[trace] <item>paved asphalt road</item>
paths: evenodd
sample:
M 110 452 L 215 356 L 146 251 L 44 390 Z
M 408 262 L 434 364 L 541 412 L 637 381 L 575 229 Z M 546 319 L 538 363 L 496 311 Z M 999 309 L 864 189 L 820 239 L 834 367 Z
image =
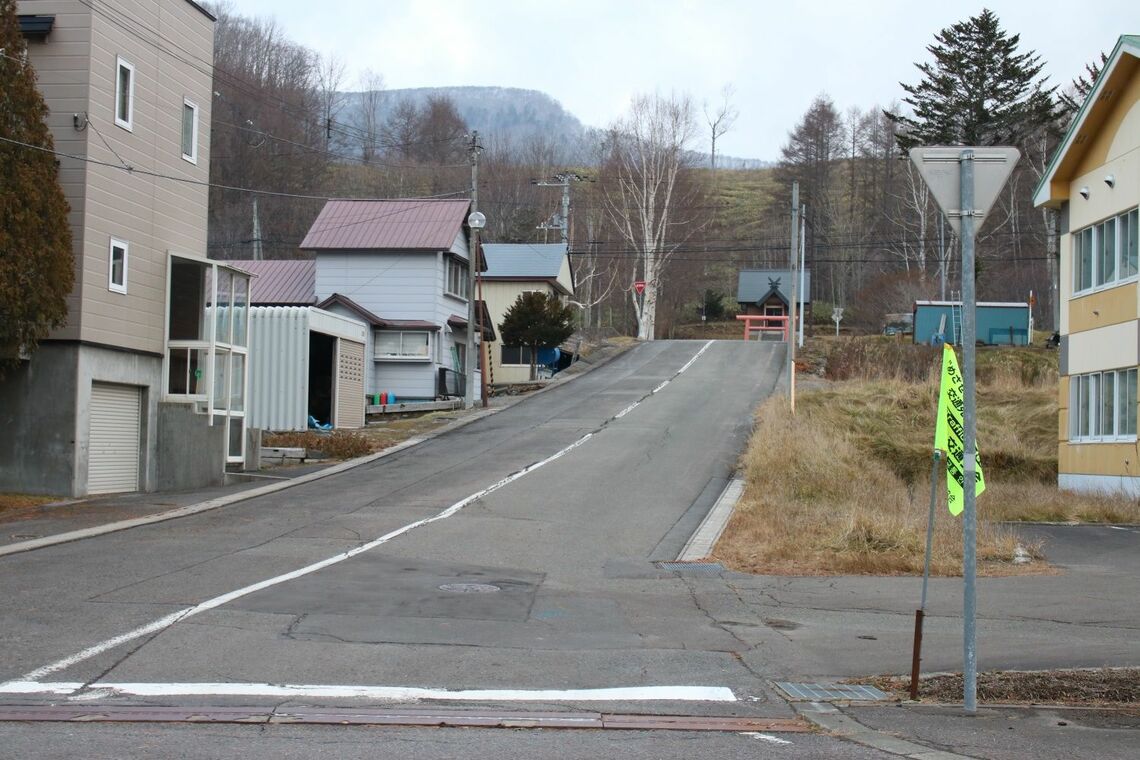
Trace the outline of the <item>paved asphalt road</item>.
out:
M 790 578 L 677 575 L 654 563 L 674 559 L 728 480 L 750 428 L 752 410 L 778 384 L 783 346 L 757 343 L 654 342 L 637 348 L 594 371 L 432 441 L 345 473 L 195 516 L 0 559 L 0 710 L 10 705 L 253 707 L 287 712 L 312 706 L 555 711 L 788 719 L 795 713 L 768 685 L 774 679 L 812 680 L 906 670 L 918 578 Z M 821 734 L 659 731 L 511 731 L 366 727 L 23 723 L 0 722 L 0 758 L 13 757 L 522 757 L 889 757 L 878 751 Z M 1028 540 L 1042 539 L 1057 574 L 980 581 L 981 667 L 1029 668 L 1138 664 L 1136 574 L 1140 569 L 1140 531 L 1132 527 L 1020 528 Z M 1126 757 L 1139 728 L 1082 723 L 1080 733 L 1030 717 L 967 722 L 919 708 L 867 707 L 848 710 L 869 726 L 920 738 L 925 744 L 983 757 L 1062 756 L 1094 746 L 1103 757 Z M 923 670 L 955 669 L 960 663 L 960 578 L 933 581 Z M 460 584 L 494 585 L 492 593 L 457 593 L 440 588 Z M 598 694 L 599 689 L 668 689 Z
M 0 614 L 1 680 L 31 684 L 29 693 L 2 697 L 9 704 L 404 704 L 415 700 L 384 689 L 493 690 L 436 704 L 526 709 L 588 709 L 614 712 L 791 718 L 793 713 L 740 654 L 756 645 L 739 637 L 736 626 L 763 627 L 730 612 L 741 604 L 720 578 L 684 579 L 653 564 L 673 559 L 728 480 L 751 426 L 751 411 L 778 384 L 783 346 L 759 343 L 657 342 L 640 346 L 596 371 L 413 449 L 337 476 L 209 513 L 1 559 L 0 592 L 8 602 Z M 92 732 L 110 747 L 125 736 L 157 736 L 165 729 L 139 727 L 123 733 Z M 36 726 L 14 727 L 1 729 L 12 741 L 41 735 Z M 457 593 L 440 587 L 494 586 L 494 593 Z M 610 694 L 600 703 L 594 689 L 668 690 Z M 767 742 L 749 737 L 748 753 Z M 563 695 L 535 691 L 587 690 Z

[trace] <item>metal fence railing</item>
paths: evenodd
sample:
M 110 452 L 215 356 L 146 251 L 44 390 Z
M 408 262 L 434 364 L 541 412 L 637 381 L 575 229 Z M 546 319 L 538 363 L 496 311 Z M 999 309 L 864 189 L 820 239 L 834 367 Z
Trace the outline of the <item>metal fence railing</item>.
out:
M 446 368 L 441 367 L 438 371 L 437 390 L 437 396 L 442 397 L 464 397 L 466 379 L 465 375 Z

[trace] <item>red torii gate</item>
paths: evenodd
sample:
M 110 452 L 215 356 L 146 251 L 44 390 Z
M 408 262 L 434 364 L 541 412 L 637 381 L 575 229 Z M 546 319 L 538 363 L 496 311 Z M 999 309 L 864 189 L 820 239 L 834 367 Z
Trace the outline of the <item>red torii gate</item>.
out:
M 768 332 L 782 333 L 784 342 L 789 342 L 789 316 L 785 315 L 737 315 L 736 320 L 744 322 L 744 341 L 749 340 L 750 333 L 755 332 L 761 333 Z

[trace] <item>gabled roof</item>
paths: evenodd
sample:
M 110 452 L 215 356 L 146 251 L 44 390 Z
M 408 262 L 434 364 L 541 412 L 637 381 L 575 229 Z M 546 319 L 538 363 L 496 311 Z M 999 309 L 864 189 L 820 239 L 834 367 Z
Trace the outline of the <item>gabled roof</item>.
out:
M 470 204 L 466 199 L 403 199 L 399 200 L 328 200 L 299 247 L 306 250 L 414 250 L 437 251 L 450 249 L 457 236 L 464 229 Z
M 1058 207 L 1068 199 L 1069 191 L 1068 184 L 1095 137 L 1119 101 L 1118 97 L 1124 87 L 1140 68 L 1140 35 L 1122 35 L 1053 156 L 1046 171 L 1034 191 L 1034 205 Z
M 739 273 L 737 303 L 762 303 L 775 291 L 786 305 L 790 301 L 793 273 L 789 270 L 758 269 L 756 270 L 743 270 Z M 804 284 L 804 303 L 811 303 L 811 271 L 804 271 Z M 799 284 L 798 280 L 796 284 L 798 290 Z
M 496 336 L 491 318 L 487 307 L 485 301 L 476 300 L 476 316 L 479 323 L 480 331 L 483 335 L 482 340 L 490 342 L 497 340 Z M 448 325 L 455 329 L 466 330 L 468 322 L 466 317 L 453 314 L 447 320 Z
M 566 244 L 541 244 L 524 243 L 520 244 L 485 244 L 481 245 L 488 268 L 483 276 L 485 280 L 504 282 L 512 281 L 523 282 L 545 282 L 550 284 L 558 291 L 567 295 L 571 294 L 569 290 L 558 278 L 568 257 L 568 250 Z M 571 270 L 571 281 L 574 276 Z
M 226 262 L 257 276 L 251 286 L 251 305 L 295 305 L 304 306 L 316 304 L 315 285 L 315 260 L 235 260 Z
M 440 326 L 424 320 L 410 320 L 386 319 L 376 315 L 346 296 L 336 293 L 317 304 L 317 308 L 326 310 L 333 306 L 340 306 L 354 313 L 372 327 L 389 330 L 408 329 L 438 331 Z
M 561 243 L 555 244 L 540 244 L 523 243 L 519 244 L 483 244 L 483 250 L 487 260 L 488 268 L 484 279 L 520 279 L 541 280 L 557 278 L 567 254 L 567 246 Z

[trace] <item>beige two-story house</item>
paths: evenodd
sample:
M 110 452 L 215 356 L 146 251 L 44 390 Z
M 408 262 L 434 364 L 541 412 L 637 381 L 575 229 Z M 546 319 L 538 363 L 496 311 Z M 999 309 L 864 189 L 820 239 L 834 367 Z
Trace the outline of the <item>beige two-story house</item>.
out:
M 1137 446 L 1137 369 L 1140 364 L 1140 259 L 1138 255 L 1138 210 L 1140 203 L 1140 36 L 1121 37 L 1035 191 L 1035 204 L 1058 209 L 1061 217 L 1059 301 L 1060 305 L 1059 486 L 1070 490 L 1112 492 L 1140 495 L 1140 450 Z
M 79 496 L 91 494 L 189 487 L 222 481 L 226 463 L 242 463 L 246 448 L 244 407 L 249 276 L 206 260 L 209 143 L 214 17 L 192 0 L 19 0 L 18 13 L 40 89 L 46 102 L 73 234 L 76 275 L 67 323 L 0 383 L 0 424 L 8 434 L 0 438 L 0 490 Z
M 484 295 L 492 324 L 499 326 L 508 311 L 522 293 L 539 292 L 565 300 L 571 298 L 575 291 L 574 276 L 566 244 L 523 244 L 484 244 L 482 248 L 487 264 L 487 270 L 482 276 Z M 484 342 L 488 359 L 489 383 L 496 384 L 524 382 L 530 380 L 531 350 L 528 346 L 507 346 L 498 335 Z

